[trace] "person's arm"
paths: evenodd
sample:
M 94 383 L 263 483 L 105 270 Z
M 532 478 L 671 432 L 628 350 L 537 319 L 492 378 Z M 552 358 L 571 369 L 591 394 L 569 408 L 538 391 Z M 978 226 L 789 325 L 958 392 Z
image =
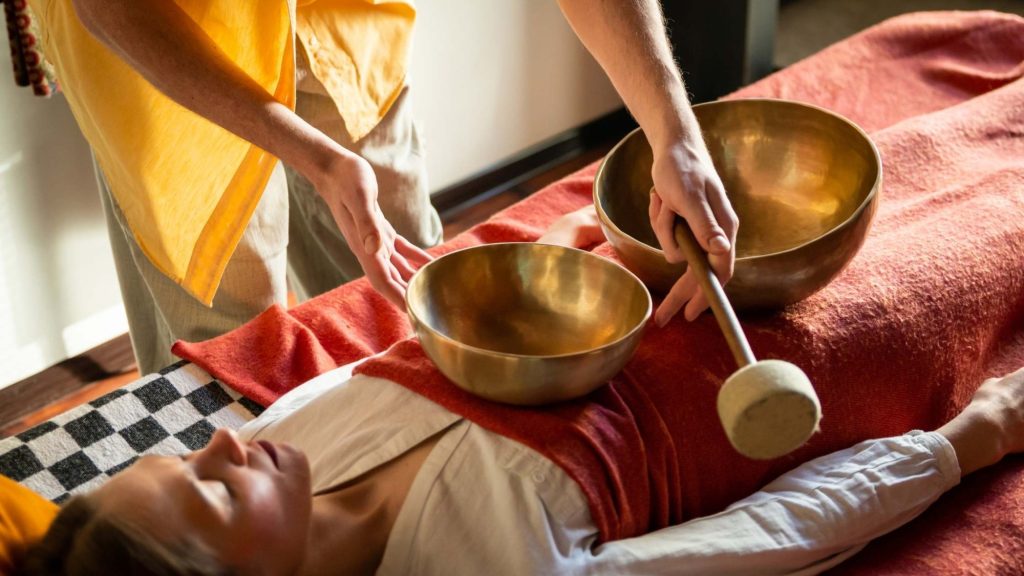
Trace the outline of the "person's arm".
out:
M 987 380 L 978 389 L 965 409 L 936 431 L 948 440 L 955 452 L 963 476 L 996 463 L 1007 455 L 1024 452 L 1024 367 L 1006 376 Z
M 328 204 L 337 223 L 374 287 L 396 305 L 402 306 L 406 282 L 413 272 L 413 267 L 429 259 L 427 255 L 397 235 L 378 208 L 376 178 L 369 164 L 305 122 L 286 106 L 277 101 L 224 54 L 202 30 L 171 0 L 72 0 L 78 17 L 91 33 L 169 98 L 274 155 L 304 175 Z
M 610 542 L 595 549 L 593 573 L 672 574 L 817 574 L 852 556 L 872 539 L 890 531 L 913 519 L 959 481 L 960 475 L 952 449 L 937 433 L 874 440 L 813 460 L 779 477 L 756 493 L 737 502 L 718 514 L 699 518 L 634 538 Z
M 1024 368 L 1004 377 L 984 382 L 963 412 L 932 433 L 913 432 L 903 436 L 867 441 L 849 449 L 823 456 L 786 473 L 757 492 L 720 513 L 630 539 L 611 542 L 596 549 L 595 573 L 708 574 L 755 572 L 777 574 L 815 574 L 833 566 L 862 549 L 870 540 L 909 522 L 966 475 L 993 464 L 1010 454 L 1024 452 Z
M 680 73 L 673 59 L 658 0 L 558 0 L 563 12 L 579 38 L 602 67 L 645 133 L 654 151 L 653 179 L 660 201 L 658 213 L 651 222 L 668 260 L 678 262 L 686 260 L 674 239 L 672 229 L 677 214 L 685 218 L 701 246 L 709 253 L 709 260 L 717 276 L 724 282 L 732 276 L 738 221 L 711 160 L 688 99 Z M 656 313 L 656 321 L 663 325 L 685 304 L 685 316 L 691 320 L 709 306 L 692 273 L 687 272 L 675 285 Z

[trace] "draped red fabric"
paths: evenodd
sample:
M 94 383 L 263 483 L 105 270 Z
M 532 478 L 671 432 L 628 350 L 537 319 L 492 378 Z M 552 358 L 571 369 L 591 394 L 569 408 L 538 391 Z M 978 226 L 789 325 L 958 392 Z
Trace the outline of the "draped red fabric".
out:
M 628 536 L 720 509 L 800 462 L 866 438 L 936 427 L 958 411 L 984 377 L 1024 362 L 1024 96 L 1024 19 L 988 11 L 907 14 L 869 29 L 730 96 L 784 98 L 812 103 L 842 114 L 867 129 L 882 153 L 884 178 L 879 209 L 867 241 L 854 261 L 825 290 L 776 314 L 744 317 L 743 325 L 757 355 L 791 360 L 807 371 L 823 402 L 822 432 L 796 453 L 769 463 L 744 460 L 731 450 L 714 413 L 715 393 L 734 365 L 710 315 L 690 324 L 678 318 L 663 329 L 650 326 L 633 360 L 610 384 L 586 398 L 558 406 L 526 410 L 486 403 L 463 393 L 441 377 L 412 340 L 405 315 L 378 297 L 364 280 L 350 283 L 288 312 L 276 308 L 225 336 L 199 344 L 177 343 L 174 350 L 247 396 L 266 404 L 316 373 L 400 345 L 361 366 L 361 372 L 392 378 L 482 425 L 529 445 L 555 460 L 582 486 L 604 539 Z M 873 546 L 884 552 L 864 554 L 843 570 L 852 573 L 957 573 L 960 564 L 1024 568 L 1024 467 L 1017 458 L 983 477 L 998 482 L 999 492 L 972 481 L 927 513 L 936 520 L 913 531 L 901 531 Z M 438 248 L 435 254 L 482 242 L 534 240 L 556 217 L 589 202 L 594 165 L 558 182 Z M 611 258 L 607 245 L 596 250 Z

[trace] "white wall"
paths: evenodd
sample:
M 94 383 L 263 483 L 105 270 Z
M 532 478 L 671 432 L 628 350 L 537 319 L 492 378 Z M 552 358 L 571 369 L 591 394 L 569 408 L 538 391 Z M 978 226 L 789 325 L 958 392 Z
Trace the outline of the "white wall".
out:
M 104 342 L 127 330 L 87 146 L 78 131 L 64 99 L 60 95 L 48 100 L 37 98 L 5 76 L 11 68 L 8 54 L 0 62 L 0 213 L 0 388 Z M 608 82 L 568 27 L 553 0 L 422 0 L 412 70 L 414 108 L 426 138 L 428 167 L 434 191 L 487 167 L 530 146 L 621 106 Z
M 425 135 L 431 189 L 437 190 L 543 140 L 605 114 L 623 105 L 603 73 L 579 42 L 553 0 L 420 0 L 417 32 L 410 78 L 415 112 Z
M 88 148 L 62 96 L 44 99 L 33 96 L 29 88 L 15 87 L 8 50 L 0 61 L 0 254 L 0 386 L 10 384 L 64 359 L 80 353 L 127 330 Z

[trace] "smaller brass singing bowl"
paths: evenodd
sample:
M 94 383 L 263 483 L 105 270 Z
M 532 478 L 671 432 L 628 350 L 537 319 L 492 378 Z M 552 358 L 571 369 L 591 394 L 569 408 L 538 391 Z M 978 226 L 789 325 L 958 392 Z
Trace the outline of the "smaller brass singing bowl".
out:
M 598 388 L 619 372 L 634 352 L 653 307 L 650 295 L 639 279 L 621 266 L 588 252 L 557 246 L 528 243 L 502 243 L 476 246 L 447 254 L 421 267 L 409 284 L 406 297 L 408 313 L 425 352 L 449 379 L 468 392 L 490 400 L 519 405 L 537 405 L 580 397 Z
M 826 110 L 806 104 L 780 100 L 752 99 L 711 102 L 693 106 L 709 151 L 739 221 L 734 275 L 724 290 L 737 309 L 775 309 L 803 299 L 824 287 L 851 261 L 864 242 L 875 211 L 883 174 L 879 152 L 868 136 L 852 122 Z M 629 134 L 608 153 L 595 176 L 594 201 L 604 233 L 624 264 L 656 294 L 665 294 L 686 270 L 685 264 L 668 264 L 652 230 L 648 213 L 649 195 L 652 185 L 652 151 L 643 133 L 638 129 Z

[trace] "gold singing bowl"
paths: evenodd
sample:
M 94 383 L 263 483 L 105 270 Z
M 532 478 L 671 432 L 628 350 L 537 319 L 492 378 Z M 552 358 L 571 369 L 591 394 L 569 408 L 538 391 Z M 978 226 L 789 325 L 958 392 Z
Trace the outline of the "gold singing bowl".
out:
M 693 107 L 715 166 L 740 222 L 736 245 L 737 255 L 734 275 L 724 290 L 737 309 L 776 308 L 804 299 L 830 282 L 852 259 L 862 245 L 875 212 L 882 179 L 881 159 L 876 147 L 863 130 L 845 118 L 811 105 L 779 100 L 753 99 L 710 102 Z M 651 227 L 648 214 L 649 195 L 652 185 L 652 151 L 643 133 L 638 129 L 628 135 L 609 152 L 596 174 L 593 194 L 602 229 L 621 260 L 655 293 L 665 294 L 685 270 L 685 264 L 667 264 Z
M 634 352 L 653 306 L 648 291 L 633 274 L 608 260 L 583 251 L 563 247 L 528 243 L 504 243 L 476 246 L 447 254 L 420 268 L 407 289 L 407 310 L 424 350 L 446 376 L 464 390 L 490 400 L 521 405 L 534 405 L 580 397 L 604 384 L 622 368 Z

